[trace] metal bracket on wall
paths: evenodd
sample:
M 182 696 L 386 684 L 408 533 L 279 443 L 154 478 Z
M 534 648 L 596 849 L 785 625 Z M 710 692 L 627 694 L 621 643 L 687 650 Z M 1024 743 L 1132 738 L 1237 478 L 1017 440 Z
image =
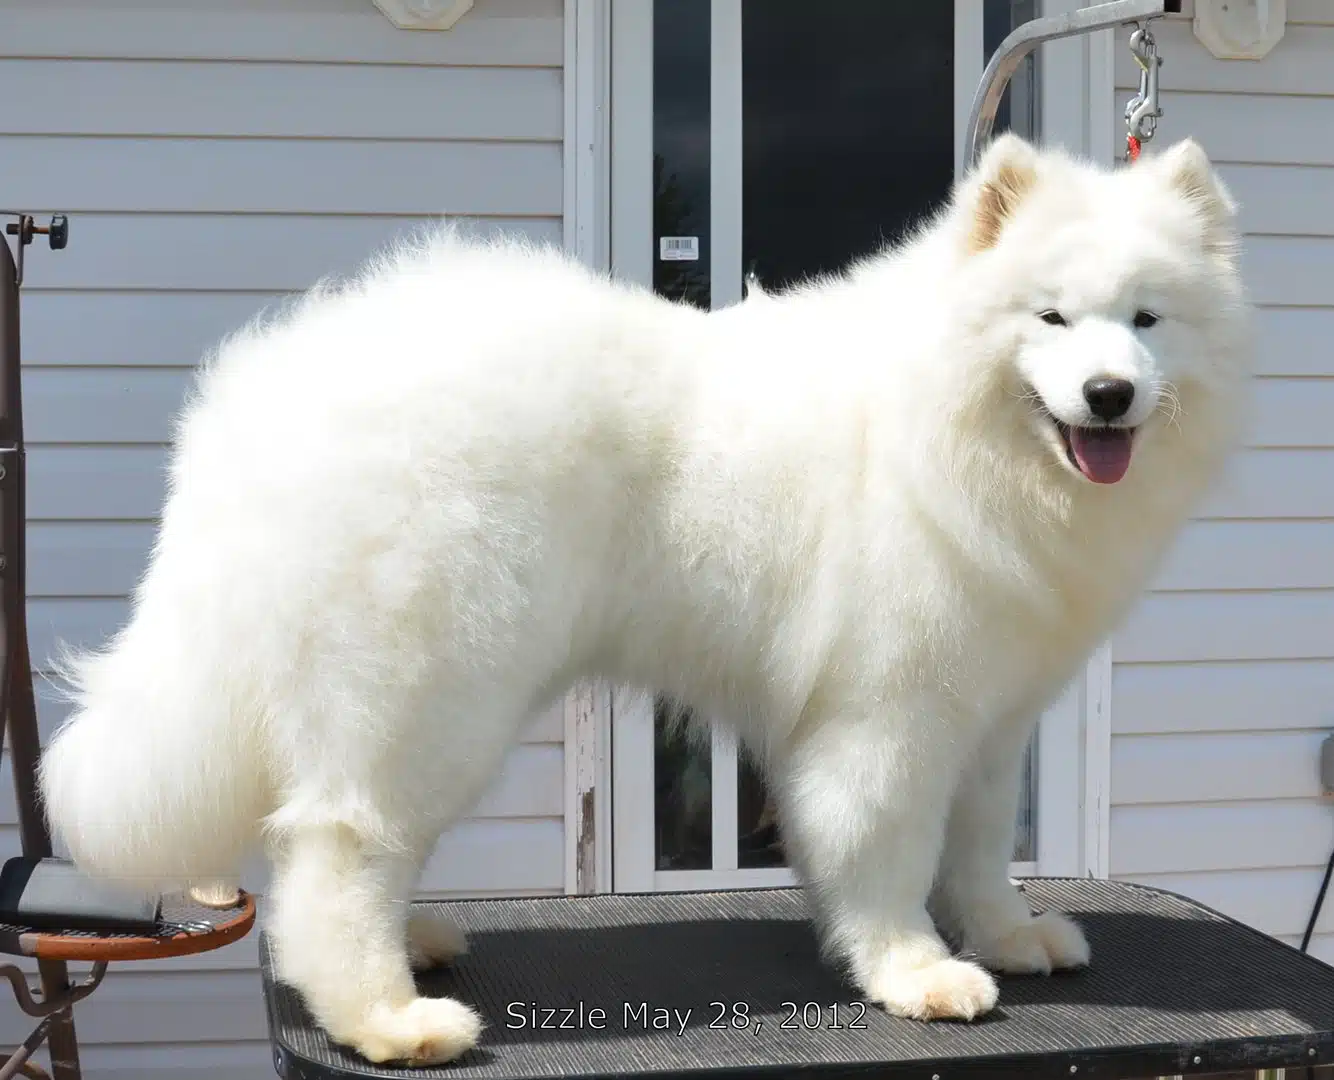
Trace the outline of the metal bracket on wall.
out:
M 413 30 L 434 30 L 441 31 L 451 29 L 474 5 L 474 0 L 374 0 L 375 5 L 398 29 Z
M 1287 14 L 1286 0 L 1196 0 L 1192 28 L 1195 36 L 1217 59 L 1260 61 L 1281 41 L 1285 34 Z
M 19 221 L 9 223 L 5 228 L 6 235 L 18 237 L 17 250 L 14 256 L 15 266 L 15 284 L 21 286 L 23 282 L 24 254 L 26 247 L 32 243 L 35 235 L 47 235 L 51 249 L 58 250 L 64 249 L 68 241 L 68 221 L 64 214 L 54 214 L 48 226 L 37 226 L 33 216 L 14 212 L 5 212 L 17 217 Z
M 1003 40 L 988 63 L 973 101 L 966 131 L 965 158 L 968 168 L 975 164 L 991 134 L 997 109 L 1008 82 L 1023 60 L 1040 45 L 1046 42 L 1148 21 L 1169 14 L 1181 14 L 1182 0 L 1115 0 L 1074 11 L 1031 20 L 1019 26 Z

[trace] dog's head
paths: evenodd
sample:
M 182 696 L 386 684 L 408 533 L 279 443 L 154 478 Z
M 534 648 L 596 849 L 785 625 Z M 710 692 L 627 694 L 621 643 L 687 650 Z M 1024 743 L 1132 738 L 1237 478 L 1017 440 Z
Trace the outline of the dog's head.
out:
M 1126 167 L 1100 168 L 1006 135 L 994 141 L 954 195 L 966 268 L 963 288 L 970 298 L 986 298 L 974 326 L 987 337 L 990 362 L 1000 361 L 999 381 L 1011 408 L 1022 454 L 1051 455 L 1074 484 L 1116 485 L 1136 465 L 1149 468 L 1157 447 L 1166 449 L 1176 436 L 1195 441 L 1200 455 L 1212 454 L 1233 423 L 1245 375 L 1246 350 L 1234 204 L 1201 148 L 1189 139 Z

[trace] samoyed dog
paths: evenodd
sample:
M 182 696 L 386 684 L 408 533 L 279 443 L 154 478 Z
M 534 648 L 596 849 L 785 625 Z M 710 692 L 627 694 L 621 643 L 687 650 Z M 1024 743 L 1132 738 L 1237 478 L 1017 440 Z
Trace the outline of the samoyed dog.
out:
M 418 997 L 411 971 L 463 949 L 458 929 L 407 914 L 416 879 L 439 834 L 479 801 L 530 717 L 580 680 L 596 678 L 663 693 L 733 727 L 767 772 L 789 857 L 808 889 L 826 950 L 866 997 L 903 1018 L 977 1018 L 998 1002 L 994 972 L 1046 972 L 1090 961 L 1082 931 L 1060 912 L 1034 915 L 1007 877 L 1024 749 L 1037 719 L 1137 599 L 1193 505 L 1212 483 L 1243 425 L 1250 349 L 1233 202 L 1200 147 L 1188 140 L 1125 168 L 1105 169 L 1006 135 L 994 141 L 939 214 L 905 241 L 836 275 L 709 314 L 606 279 L 555 251 L 443 234 L 394 251 L 345 286 L 316 290 L 289 312 L 234 335 L 208 361 L 179 422 L 159 532 L 128 623 L 105 648 L 65 663 L 76 708 L 46 753 L 40 782 L 53 829 L 86 871 L 155 888 L 234 880 L 248 851 L 264 850 L 274 873 L 265 913 L 279 976 L 298 990 L 330 1037 L 375 1062 L 441 1063 L 475 1045 L 482 1024 L 465 1002 Z

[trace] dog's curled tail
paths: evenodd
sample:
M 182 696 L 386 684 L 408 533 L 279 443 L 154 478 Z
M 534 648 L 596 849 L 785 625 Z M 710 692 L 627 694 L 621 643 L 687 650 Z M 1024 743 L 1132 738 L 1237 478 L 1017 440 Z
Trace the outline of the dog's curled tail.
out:
M 238 880 L 243 859 L 258 839 L 261 821 L 270 808 L 267 772 L 258 751 L 260 734 L 255 718 L 238 713 L 226 683 L 229 659 L 187 634 L 165 631 L 141 610 L 106 650 L 57 659 L 61 687 L 75 708 L 42 755 L 38 778 L 46 815 L 54 834 L 81 870 L 146 892 Z

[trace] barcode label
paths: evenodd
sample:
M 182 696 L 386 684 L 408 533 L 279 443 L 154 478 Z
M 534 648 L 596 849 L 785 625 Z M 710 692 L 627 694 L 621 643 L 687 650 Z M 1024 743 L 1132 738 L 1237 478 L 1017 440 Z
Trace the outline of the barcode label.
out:
M 660 261 L 699 261 L 699 242 L 698 237 L 690 236 L 665 236 L 660 238 Z

